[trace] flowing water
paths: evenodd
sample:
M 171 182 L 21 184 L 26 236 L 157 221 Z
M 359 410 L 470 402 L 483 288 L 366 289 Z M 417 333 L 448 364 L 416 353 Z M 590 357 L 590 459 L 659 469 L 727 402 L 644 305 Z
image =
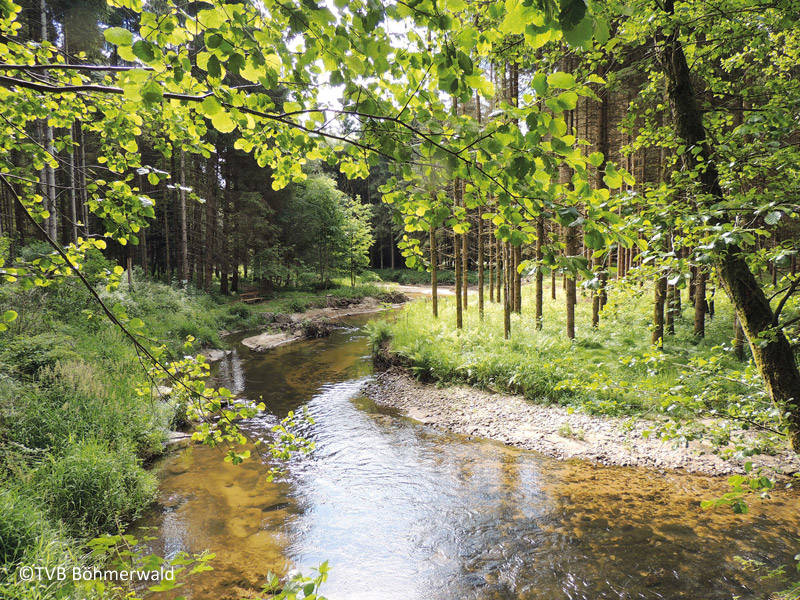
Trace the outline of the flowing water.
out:
M 160 503 L 141 524 L 152 527 L 152 550 L 168 556 L 182 550 L 216 552 L 213 571 L 194 576 L 182 591 L 193 600 L 240 599 L 259 591 L 269 571 L 285 573 L 295 568 L 307 573 L 326 560 L 332 570 L 322 592 L 331 600 L 547 599 L 685 598 L 689 599 L 764 598 L 782 585 L 743 567 L 741 559 L 764 561 L 770 568 L 789 563 L 800 546 L 798 497 L 784 494 L 767 503 L 754 502 L 750 515 L 701 511 L 698 501 L 727 491 L 723 480 L 626 468 L 604 468 L 581 462 L 560 462 L 490 442 L 442 434 L 376 406 L 359 393 L 371 370 L 368 341 L 361 328 L 364 316 L 325 339 L 295 343 L 264 354 L 252 354 L 241 348 L 220 365 L 220 379 L 252 401 L 262 397 L 273 415 L 252 420 L 246 428 L 259 437 L 289 411 L 307 407 L 315 422 L 304 432 L 317 443 L 313 455 L 292 461 L 283 480 L 269 484 L 264 477 L 269 467 L 256 458 L 236 467 L 224 462 L 219 450 L 197 446 L 169 456 L 160 463 Z

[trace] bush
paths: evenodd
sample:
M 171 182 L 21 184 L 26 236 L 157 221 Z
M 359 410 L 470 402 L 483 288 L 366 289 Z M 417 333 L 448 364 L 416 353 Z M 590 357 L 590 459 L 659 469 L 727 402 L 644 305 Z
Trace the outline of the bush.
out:
M 63 457 L 51 460 L 37 471 L 36 476 L 43 497 L 48 499 L 52 516 L 60 520 L 76 535 L 83 537 L 105 532 L 117 532 L 119 528 L 139 516 L 142 509 L 151 503 L 155 496 L 157 486 L 155 476 L 143 469 L 133 452 L 124 447 L 114 448 L 97 441 L 88 441 L 71 446 Z
M 289 302 L 288 307 L 291 312 L 304 312 L 309 308 L 311 304 L 309 301 L 301 299 L 294 299 Z

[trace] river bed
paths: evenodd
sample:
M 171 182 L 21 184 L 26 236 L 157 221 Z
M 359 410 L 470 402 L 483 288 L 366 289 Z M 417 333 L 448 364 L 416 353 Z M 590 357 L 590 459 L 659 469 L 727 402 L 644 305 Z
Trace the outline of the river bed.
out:
M 700 510 L 699 501 L 728 491 L 724 479 L 619 467 L 602 467 L 579 461 L 561 461 L 491 442 L 440 433 L 371 402 L 360 391 L 372 372 L 369 343 L 362 327 L 372 316 L 351 317 L 328 338 L 298 342 L 258 355 L 240 346 L 219 365 L 219 377 L 228 388 L 252 400 L 263 399 L 270 412 L 245 424 L 252 436 L 267 436 L 269 428 L 289 411 L 307 408 L 314 421 L 304 433 L 316 443 L 314 454 L 291 461 L 284 477 L 271 484 L 265 480 L 270 466 L 255 458 L 237 467 L 223 461 L 220 450 L 197 446 L 169 455 L 158 464 L 160 503 L 138 524 L 152 528 L 151 550 L 168 557 L 180 551 L 216 553 L 212 571 L 193 576 L 180 592 L 192 600 L 237 599 L 256 595 L 269 571 L 285 574 L 294 568 L 307 573 L 326 560 L 331 574 L 322 591 L 329 600 L 550 599 L 766 598 L 782 585 L 743 567 L 742 559 L 763 561 L 770 569 L 790 562 L 799 549 L 800 519 L 797 495 L 780 494 L 768 502 L 753 501 L 750 515 Z

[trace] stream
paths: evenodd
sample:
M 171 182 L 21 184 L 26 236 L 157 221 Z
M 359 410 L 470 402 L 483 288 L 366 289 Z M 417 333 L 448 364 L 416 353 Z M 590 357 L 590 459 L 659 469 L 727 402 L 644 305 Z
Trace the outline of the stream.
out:
M 150 527 L 151 550 L 162 555 L 207 550 L 216 553 L 212 571 L 192 576 L 181 592 L 190 600 L 237 600 L 259 592 L 268 571 L 284 574 L 294 569 L 307 573 L 326 560 L 331 573 L 321 592 L 330 600 L 559 599 L 697 599 L 764 598 L 785 586 L 745 567 L 741 560 L 759 560 L 771 568 L 789 564 L 800 549 L 800 504 L 796 495 L 778 494 L 768 502 L 752 501 L 749 515 L 734 515 L 728 510 L 702 511 L 699 502 L 727 491 L 726 480 L 639 469 L 602 467 L 578 461 L 562 462 L 490 442 L 440 433 L 372 403 L 359 392 L 372 370 L 369 343 L 362 327 L 371 316 L 351 317 L 328 338 L 298 342 L 259 355 L 240 346 L 218 366 L 220 382 L 250 400 L 263 399 L 271 413 L 245 423 L 252 436 L 267 436 L 270 427 L 289 412 L 307 407 L 315 422 L 303 432 L 317 444 L 312 455 L 291 460 L 284 478 L 268 484 L 265 476 L 270 466 L 255 457 L 236 467 L 224 461 L 221 450 L 200 446 L 169 454 L 156 466 L 160 480 L 159 503 L 136 525 Z

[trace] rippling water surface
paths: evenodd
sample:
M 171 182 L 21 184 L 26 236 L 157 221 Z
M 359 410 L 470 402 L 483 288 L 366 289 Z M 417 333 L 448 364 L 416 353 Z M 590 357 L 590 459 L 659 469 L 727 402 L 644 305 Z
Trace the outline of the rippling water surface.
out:
M 442 434 L 376 406 L 360 395 L 360 387 L 371 372 L 368 342 L 360 328 L 365 317 L 327 338 L 282 347 L 265 354 L 251 354 L 241 348 L 220 366 L 220 376 L 228 386 L 254 401 L 261 396 L 274 415 L 249 421 L 247 428 L 257 437 L 288 412 L 306 406 L 316 422 L 305 432 L 317 445 L 314 455 L 292 462 L 283 481 L 266 483 L 267 466 L 255 459 L 237 467 L 224 462 L 220 451 L 199 446 L 169 456 L 160 464 L 161 503 L 140 524 L 154 528 L 153 550 L 169 555 L 182 550 L 215 552 L 214 571 L 195 576 L 184 592 L 193 600 L 240 599 L 259 590 L 268 571 L 283 573 L 296 568 L 306 572 L 327 559 L 332 572 L 322 591 L 330 600 L 547 599 L 685 598 L 690 599 L 765 598 L 780 585 L 744 569 L 736 557 L 761 560 L 772 566 L 788 563 L 798 548 L 800 502 L 796 496 L 782 496 L 762 505 L 756 502 L 750 515 L 700 511 L 699 500 L 726 491 L 722 480 L 625 468 L 603 468 L 580 462 L 561 462 L 489 442 Z

